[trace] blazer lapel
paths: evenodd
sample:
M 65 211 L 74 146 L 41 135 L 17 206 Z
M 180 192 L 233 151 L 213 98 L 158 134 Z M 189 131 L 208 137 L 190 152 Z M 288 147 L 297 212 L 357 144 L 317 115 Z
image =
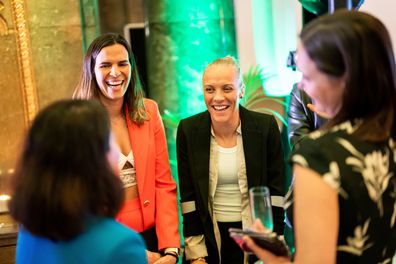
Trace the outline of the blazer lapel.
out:
M 127 119 L 127 124 L 131 146 L 133 152 L 135 167 L 139 193 L 143 193 L 145 176 L 146 174 L 146 167 L 148 151 L 149 141 L 149 126 L 148 122 L 144 122 L 140 127 L 129 119 L 128 113 L 127 116 L 126 121 Z

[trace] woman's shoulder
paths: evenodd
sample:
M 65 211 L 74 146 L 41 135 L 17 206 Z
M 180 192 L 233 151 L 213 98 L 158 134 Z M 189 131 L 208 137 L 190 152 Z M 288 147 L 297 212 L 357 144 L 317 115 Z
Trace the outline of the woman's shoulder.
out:
M 208 111 L 204 111 L 204 112 L 199 113 L 192 116 L 181 119 L 178 125 L 177 132 L 178 136 L 177 136 L 179 139 L 179 135 L 183 135 L 187 137 L 191 137 L 194 141 L 195 140 L 194 138 L 198 132 L 202 134 L 203 133 L 207 135 L 208 137 L 210 136 L 211 124 L 211 120 Z
M 157 102 L 152 99 L 146 98 L 144 98 L 144 104 L 147 111 L 150 112 L 156 111 L 158 110 L 158 106 Z
M 59 242 L 54 242 L 48 238 L 36 236 L 21 228 L 18 239 L 17 254 L 17 259 L 22 263 L 38 263 L 38 259 L 42 263 L 73 263 L 80 262 L 83 258 L 87 260 L 91 263 L 121 263 L 119 262 L 113 262 L 108 260 L 123 257 L 135 257 L 142 261 L 138 263 L 144 263 L 145 257 L 145 245 L 143 240 L 140 235 L 117 222 L 112 218 L 96 217 L 87 219 L 85 231 L 71 240 Z M 34 248 L 40 248 L 42 251 L 35 251 Z M 88 257 L 83 254 L 92 253 Z M 29 259 L 26 259 L 26 251 L 27 253 Z M 132 249 L 127 249 L 130 244 Z
M 134 247 L 136 251 L 145 251 L 145 246 L 144 242 L 142 238 L 139 234 L 123 225 L 112 218 L 101 217 L 97 217 L 89 221 L 87 227 L 86 231 L 78 237 L 76 241 L 76 245 L 79 244 L 81 248 L 92 249 L 97 248 L 99 251 L 102 248 L 104 255 L 107 251 L 101 247 L 104 245 L 108 250 L 111 254 L 111 248 L 115 249 L 125 245 L 130 245 Z
M 275 118 L 273 115 L 248 109 L 241 106 L 240 105 L 240 109 L 241 119 L 253 119 L 255 120 L 267 122 L 271 120 L 275 120 Z
M 115 220 L 111 218 L 98 217 L 98 218 L 91 219 L 87 224 L 87 229 L 86 233 L 92 235 L 99 237 L 105 237 L 117 239 L 129 237 L 139 237 L 139 235 L 135 232 L 121 224 Z

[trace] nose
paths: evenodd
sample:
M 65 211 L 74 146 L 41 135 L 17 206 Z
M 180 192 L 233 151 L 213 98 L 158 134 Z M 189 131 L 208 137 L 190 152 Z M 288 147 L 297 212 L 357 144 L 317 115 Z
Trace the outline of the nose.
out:
M 118 77 L 120 75 L 120 71 L 117 66 L 112 66 L 110 73 L 110 75 L 114 77 Z
M 214 98 L 212 98 L 216 101 L 222 101 L 224 99 L 224 95 L 222 91 L 216 90 L 215 95 L 214 93 Z

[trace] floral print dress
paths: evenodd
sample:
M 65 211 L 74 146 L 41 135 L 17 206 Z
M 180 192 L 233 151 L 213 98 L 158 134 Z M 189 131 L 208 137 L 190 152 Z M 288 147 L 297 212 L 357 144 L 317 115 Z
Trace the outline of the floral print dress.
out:
M 390 139 L 383 142 L 363 142 L 352 135 L 361 122 L 346 122 L 332 128 L 328 131 L 316 131 L 310 134 L 292 155 L 292 162 L 311 169 L 315 171 L 322 176 L 323 180 L 338 192 L 339 208 L 339 228 L 337 252 L 337 263 L 361 263 L 380 264 L 391 263 L 396 249 L 396 141 Z M 292 194 L 286 204 L 291 205 Z

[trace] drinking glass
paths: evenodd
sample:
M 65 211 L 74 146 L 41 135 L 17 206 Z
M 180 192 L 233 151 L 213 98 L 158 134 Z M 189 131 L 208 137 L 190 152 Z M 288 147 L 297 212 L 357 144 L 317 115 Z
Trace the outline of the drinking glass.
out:
M 268 187 L 264 186 L 258 186 L 256 187 L 252 187 L 249 191 L 250 204 L 251 210 L 251 214 L 253 222 L 257 219 L 260 219 L 264 227 L 269 231 L 273 232 L 273 224 L 272 211 L 270 193 Z

